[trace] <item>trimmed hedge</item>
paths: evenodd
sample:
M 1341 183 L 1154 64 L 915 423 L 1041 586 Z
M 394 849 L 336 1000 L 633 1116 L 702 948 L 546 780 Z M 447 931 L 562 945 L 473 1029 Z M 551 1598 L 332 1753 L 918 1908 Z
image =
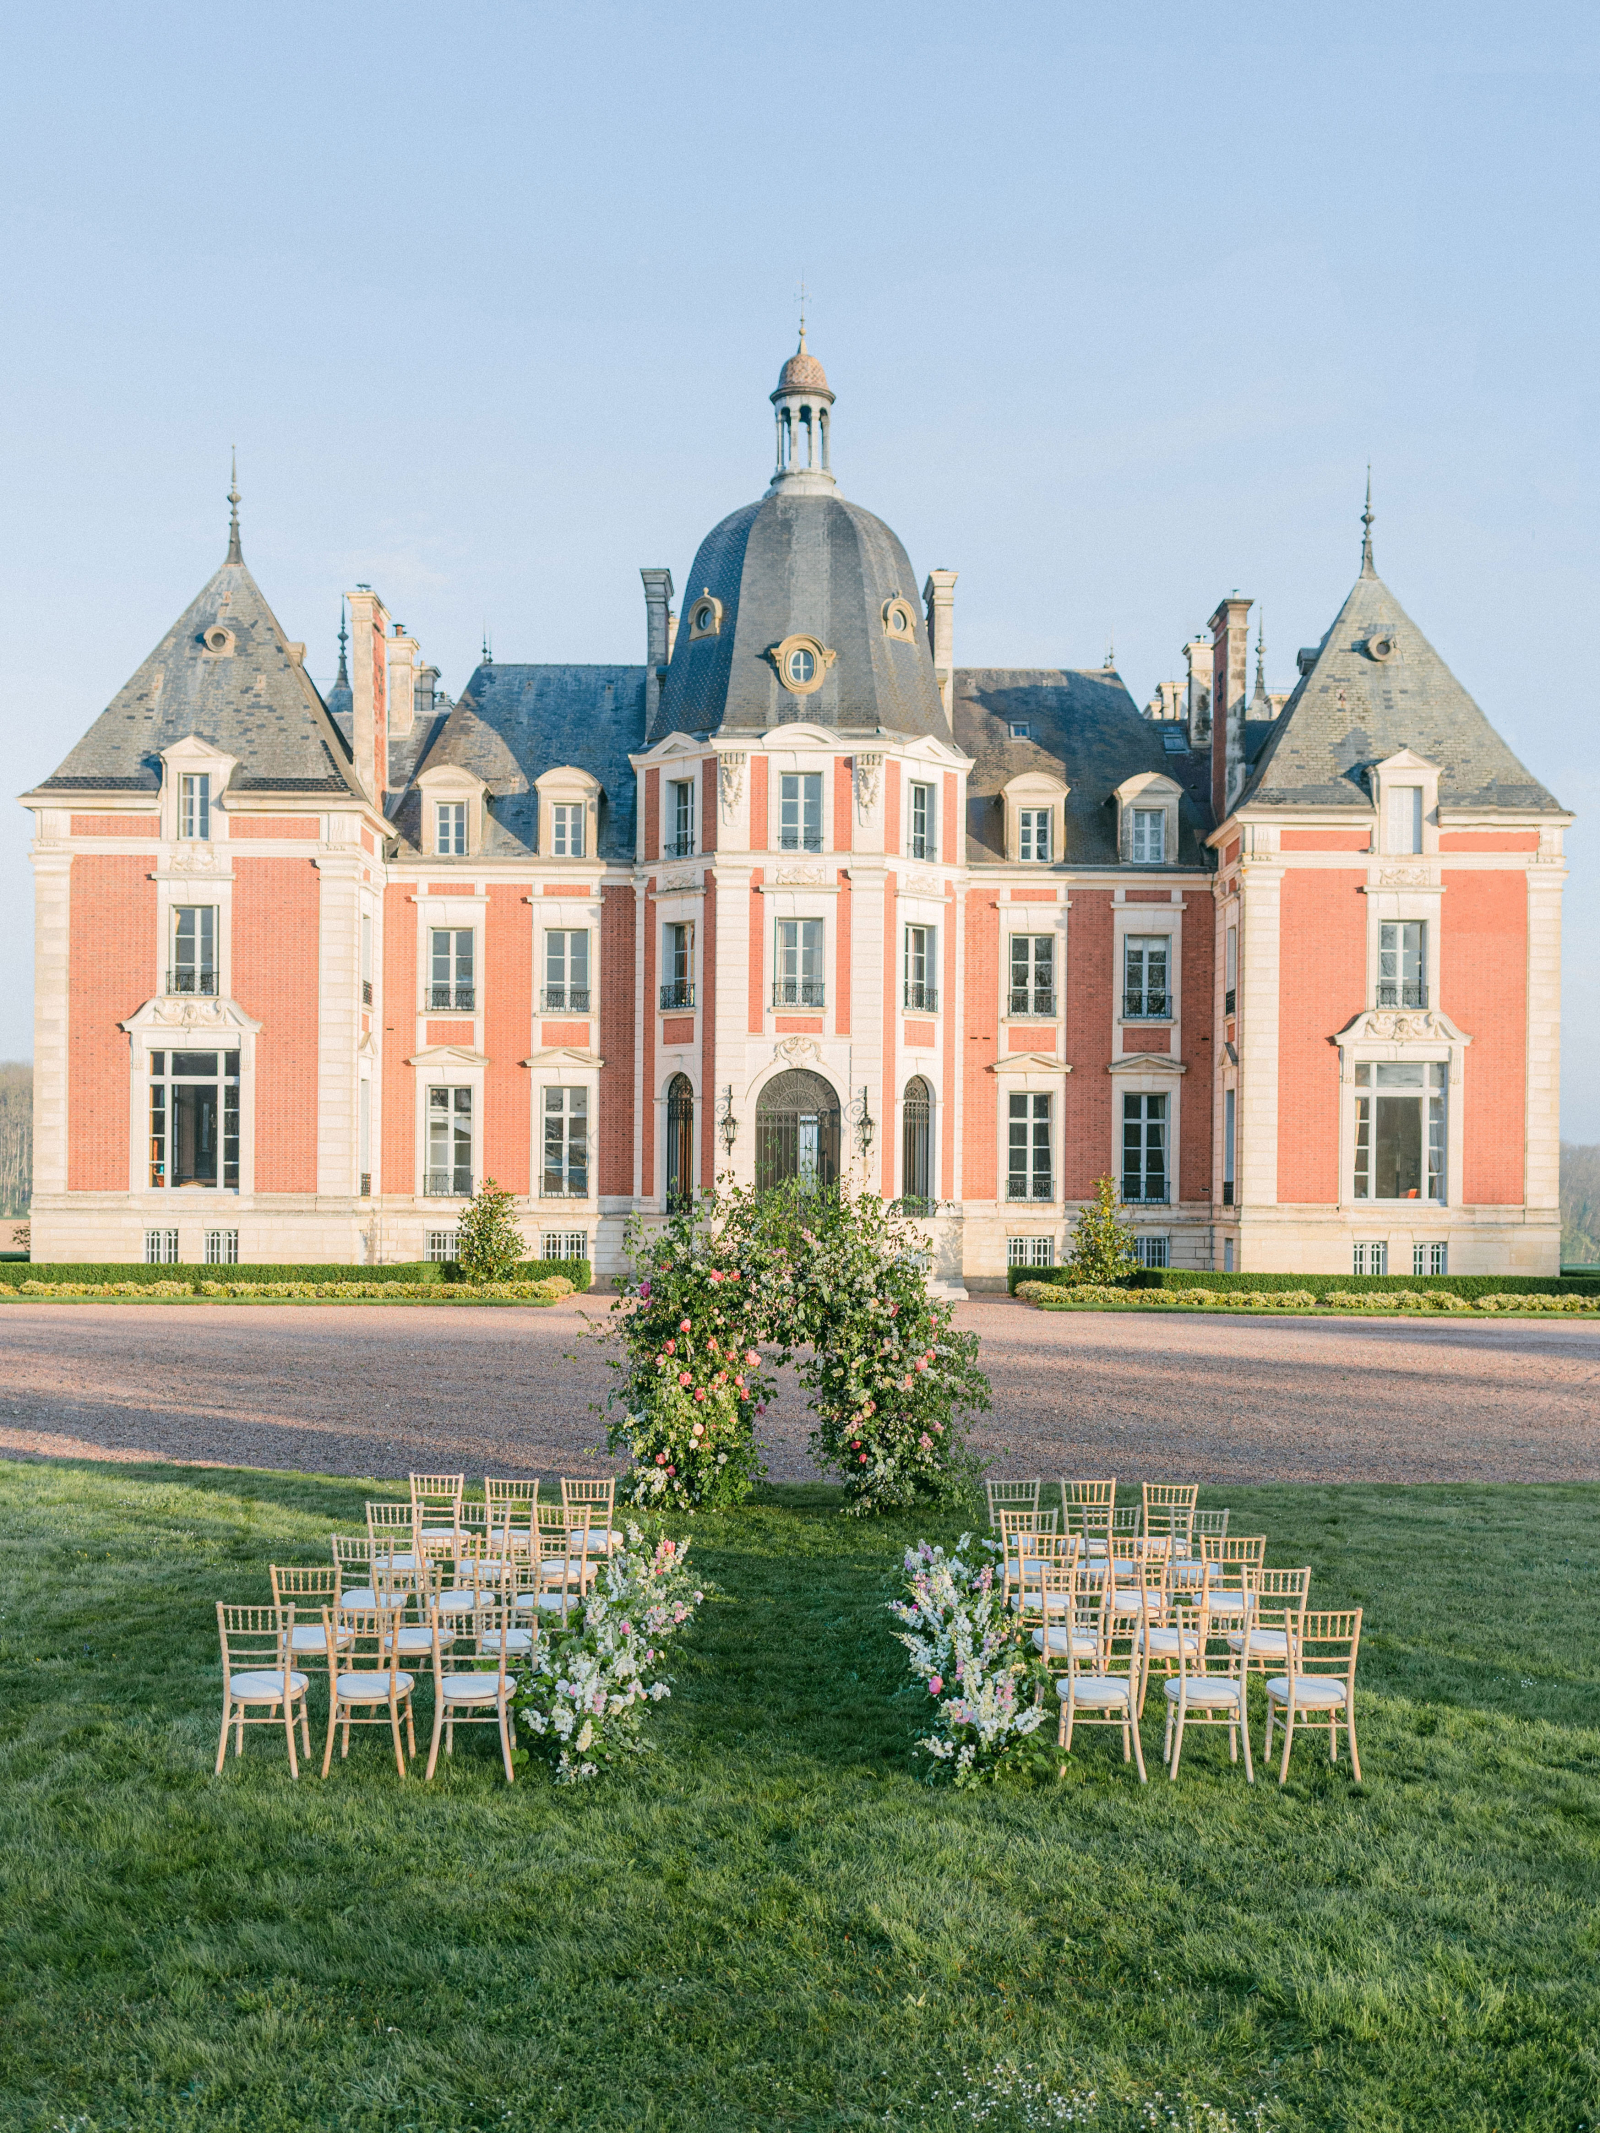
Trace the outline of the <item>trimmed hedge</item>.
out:
M 1015 1292 L 1019 1299 L 1048 1310 L 1077 1306 L 1126 1310 L 1279 1311 L 1329 1310 L 1350 1316 L 1387 1314 L 1469 1316 L 1500 1313 L 1600 1314 L 1600 1291 L 1585 1287 L 1584 1293 L 1561 1294 L 1496 1291 L 1470 1300 L 1446 1288 L 1354 1291 L 1337 1289 L 1320 1296 L 1307 1289 L 1218 1289 L 1196 1286 L 1160 1289 L 1035 1282 L 1020 1282 Z
M 1342 1290 L 1354 1293 L 1445 1292 L 1471 1300 L 1480 1296 L 1508 1294 L 1571 1294 L 1600 1296 L 1600 1279 L 1498 1275 L 1447 1275 L 1433 1276 L 1228 1272 L 1198 1271 L 1174 1269 L 1143 1269 L 1129 1285 L 1132 1289 L 1203 1289 L 1216 1293 L 1314 1289 L 1320 1295 Z M 1008 1287 L 1013 1296 L 1024 1281 L 1069 1288 L 1076 1281 L 1067 1268 L 1009 1268 Z
M 462 1282 L 462 1277 L 454 1261 L 365 1266 L 330 1263 L 213 1266 L 188 1264 L 152 1265 L 137 1263 L 34 1263 L 22 1261 L 0 1265 L 0 1287 L 18 1287 L 25 1281 L 76 1287 L 86 1285 L 150 1286 L 177 1283 L 192 1291 L 205 1282 L 327 1285 L 331 1283 L 396 1283 L 412 1286 Z M 529 1260 L 518 1264 L 515 1279 L 520 1285 L 562 1276 L 580 1291 L 588 1291 L 594 1278 L 589 1261 Z

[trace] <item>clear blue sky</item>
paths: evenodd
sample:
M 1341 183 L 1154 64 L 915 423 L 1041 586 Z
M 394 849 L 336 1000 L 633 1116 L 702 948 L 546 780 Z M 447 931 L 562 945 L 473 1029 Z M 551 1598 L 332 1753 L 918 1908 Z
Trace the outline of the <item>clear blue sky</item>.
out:
M 640 659 L 644 645 L 640 564 L 670 563 L 682 591 L 700 534 L 763 487 L 771 458 L 768 392 L 792 343 L 798 281 L 811 285 L 812 340 L 838 393 L 835 458 L 844 491 L 890 520 L 918 568 L 955 568 L 958 661 L 1097 664 L 1109 639 L 1140 702 L 1231 587 L 1263 602 L 1271 682 L 1288 686 L 1296 647 L 1320 637 L 1357 571 L 1363 468 L 1373 461 L 1379 570 L 1528 765 L 1578 815 L 1567 898 L 1566 1133 L 1600 1141 L 1600 781 L 1595 766 L 1597 16 L 1591 6 L 1028 6 L 518 5 L 267 8 L 53 6 L 10 16 L 3 188 L 8 329 L 0 348 L 0 669 L 12 791 L 48 773 L 222 559 L 228 446 L 238 441 L 246 555 L 285 627 L 330 672 L 341 588 L 371 580 L 459 690 L 487 620 L 502 659 Z M 0 833 L 0 890 L 16 917 L 0 939 L 0 1057 L 31 1049 L 28 817 Z

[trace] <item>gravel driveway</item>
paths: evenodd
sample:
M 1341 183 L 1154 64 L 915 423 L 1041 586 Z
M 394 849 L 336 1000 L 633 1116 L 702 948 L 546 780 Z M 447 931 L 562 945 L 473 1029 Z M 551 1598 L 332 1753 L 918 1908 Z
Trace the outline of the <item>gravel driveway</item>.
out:
M 1038 1313 L 1000 1297 L 958 1307 L 957 1322 L 978 1331 L 995 1398 L 973 1441 L 1001 1474 L 1113 1473 L 1129 1481 L 1177 1473 L 1211 1481 L 1547 1481 L 1600 1479 L 1600 1327 L 1544 1322 L 1375 1322 Z M 379 1476 L 418 1470 L 515 1474 L 602 1471 L 603 1422 L 591 1409 L 613 1381 L 585 1327 L 605 1322 L 607 1300 L 572 1298 L 549 1310 L 402 1307 L 11 1305 L 0 1308 L 0 1455 L 180 1460 Z M 773 1479 L 811 1479 L 805 1408 L 791 1382 L 762 1424 Z

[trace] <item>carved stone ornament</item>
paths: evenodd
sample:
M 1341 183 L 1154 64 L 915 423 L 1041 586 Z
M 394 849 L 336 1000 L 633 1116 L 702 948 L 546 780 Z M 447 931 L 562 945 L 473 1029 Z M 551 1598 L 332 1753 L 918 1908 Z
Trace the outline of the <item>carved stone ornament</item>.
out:
M 774 869 L 772 878 L 773 886 L 824 886 L 829 884 L 829 870 L 824 864 L 815 862 L 780 866 Z
M 658 895 L 676 892 L 700 890 L 703 886 L 703 879 L 698 869 L 690 868 L 663 874 L 660 880 Z
M 232 1029 L 238 1027 L 238 1019 L 221 1000 L 194 996 L 174 997 L 153 1002 L 148 1018 L 150 1025 L 178 1029 Z
M 884 757 L 881 753 L 858 753 L 855 758 L 855 795 L 859 821 L 864 827 L 877 805 Z
M 1368 1039 L 1382 1041 L 1439 1041 L 1448 1035 L 1432 1011 L 1387 1011 L 1379 1010 L 1365 1015 L 1362 1033 Z
M 226 867 L 228 861 L 211 843 L 179 842 L 172 847 L 166 861 L 167 872 L 193 874 L 214 873 Z
M 1380 868 L 1379 888 L 1430 888 L 1435 886 L 1431 870 L 1425 866 L 1396 866 Z
M 914 872 L 902 878 L 902 892 L 909 894 L 942 897 L 944 893 L 944 884 L 939 875 L 929 872 Z
M 722 816 L 725 825 L 731 823 L 743 797 L 745 773 L 747 758 L 745 752 L 726 752 L 719 755 L 719 793 Z
M 821 1049 L 814 1039 L 801 1035 L 793 1035 L 782 1040 L 775 1046 L 775 1055 L 793 1066 L 808 1060 L 821 1061 Z

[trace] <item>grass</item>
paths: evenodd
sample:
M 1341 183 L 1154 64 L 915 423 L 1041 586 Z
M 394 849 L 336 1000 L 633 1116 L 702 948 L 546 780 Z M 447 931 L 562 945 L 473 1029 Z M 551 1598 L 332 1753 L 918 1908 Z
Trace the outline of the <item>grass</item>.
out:
M 905 1539 L 952 1522 L 865 1526 L 839 1519 L 830 1491 L 783 1489 L 737 1513 L 692 1522 L 700 1564 L 720 1593 L 678 1651 L 678 1692 L 653 1718 L 660 1749 L 629 1781 L 558 1792 L 541 1773 L 506 1789 L 487 1732 L 463 1745 L 436 1785 L 399 1780 L 372 1732 L 328 1782 L 290 1783 L 281 1747 L 262 1730 L 216 1782 L 215 1598 L 264 1599 L 268 1561 L 322 1558 L 328 1531 L 358 1529 L 367 1485 L 295 1474 L 11 1463 L 0 1469 L 0 2124 L 63 2133 L 536 2128 L 773 2129 L 1263 2125 L 1357 2133 L 1569 2133 L 1600 2121 L 1600 1709 L 1591 1617 L 1600 1488 L 1230 1489 L 1236 1530 L 1270 1534 L 1269 1561 L 1313 1563 L 1313 1598 L 1366 1605 L 1361 1787 L 1302 1745 L 1288 1787 L 1245 1787 L 1218 1738 L 1190 1744 L 1180 1784 L 1136 1785 L 1101 1735 L 1071 1760 L 987 1795 L 927 1788 L 908 1749 L 923 1713 L 884 1611 Z

